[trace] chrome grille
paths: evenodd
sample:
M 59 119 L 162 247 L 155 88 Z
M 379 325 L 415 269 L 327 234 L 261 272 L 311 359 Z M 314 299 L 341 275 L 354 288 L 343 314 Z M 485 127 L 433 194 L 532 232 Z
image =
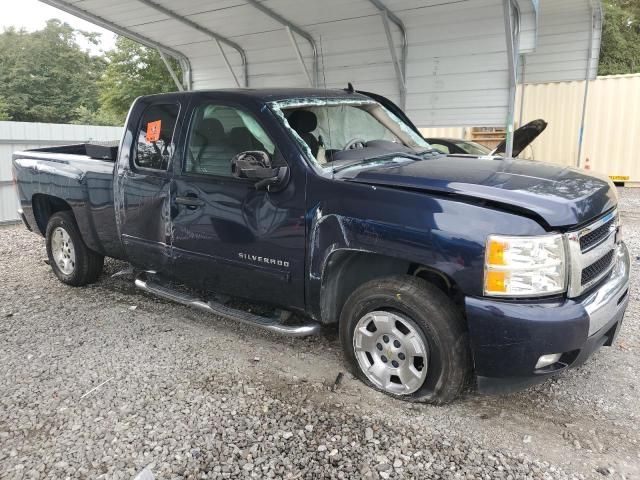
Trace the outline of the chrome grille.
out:
M 613 259 L 614 253 L 613 249 L 606 254 L 598 260 L 588 266 L 582 270 L 581 277 L 581 285 L 587 285 L 610 267 Z
M 598 244 L 607 238 L 611 231 L 612 226 L 615 221 L 615 217 L 599 227 L 594 229 L 590 231 L 586 234 L 580 237 L 580 243 L 581 251 L 584 252 L 588 250 L 592 247 Z
M 616 233 L 618 225 L 617 211 L 610 212 L 583 228 L 566 234 L 568 249 L 569 272 L 568 297 L 578 297 L 610 272 L 613 265 Z

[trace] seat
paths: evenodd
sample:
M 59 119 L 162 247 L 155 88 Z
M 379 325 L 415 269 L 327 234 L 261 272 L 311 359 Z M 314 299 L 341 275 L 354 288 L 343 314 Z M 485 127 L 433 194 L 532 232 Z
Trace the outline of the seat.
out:
M 234 149 L 237 154 L 245 151 L 258 150 L 264 151 L 265 146 L 253 136 L 247 127 L 235 127 L 230 130 L 229 135 L 230 144 Z
M 318 140 L 311 132 L 317 128 L 317 117 L 313 112 L 306 110 L 295 110 L 288 118 L 288 123 L 308 145 L 314 157 L 316 157 L 319 149 L 319 144 Z
M 201 121 L 194 132 L 194 137 L 191 142 L 191 152 L 193 159 L 192 166 L 190 170 L 195 172 L 216 175 L 227 176 L 231 175 L 231 161 L 235 153 L 227 138 L 223 125 L 218 119 L 212 118 L 208 118 Z

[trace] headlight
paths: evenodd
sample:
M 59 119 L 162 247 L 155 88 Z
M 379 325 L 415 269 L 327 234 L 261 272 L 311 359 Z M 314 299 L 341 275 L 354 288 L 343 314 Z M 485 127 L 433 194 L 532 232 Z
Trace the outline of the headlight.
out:
M 485 260 L 484 294 L 494 296 L 506 296 L 523 297 L 549 295 L 565 291 L 567 281 L 566 276 L 565 249 L 563 236 L 559 234 L 540 236 L 511 236 L 491 235 L 487 238 Z

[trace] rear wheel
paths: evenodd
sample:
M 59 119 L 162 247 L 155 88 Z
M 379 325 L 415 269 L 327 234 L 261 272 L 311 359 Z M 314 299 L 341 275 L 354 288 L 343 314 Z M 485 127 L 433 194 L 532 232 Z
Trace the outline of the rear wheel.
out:
M 374 388 L 401 399 L 439 404 L 451 401 L 462 391 L 470 372 L 470 364 L 464 320 L 457 306 L 439 289 L 421 279 L 407 276 L 395 276 L 371 281 L 358 288 L 348 299 L 342 311 L 340 322 L 340 335 L 346 358 L 355 374 L 366 383 Z
M 49 262 L 58 279 L 69 285 L 80 286 L 95 282 L 102 271 L 104 260 L 103 256 L 89 249 L 82 239 L 73 215 L 66 210 L 52 215 L 47 226 L 46 235 L 46 245 Z

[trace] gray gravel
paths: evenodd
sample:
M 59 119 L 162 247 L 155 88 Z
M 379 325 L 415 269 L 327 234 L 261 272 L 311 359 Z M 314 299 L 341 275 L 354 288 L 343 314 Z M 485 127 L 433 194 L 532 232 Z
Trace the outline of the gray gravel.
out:
M 598 352 L 586 365 L 522 393 L 488 398 L 469 391 L 456 403 L 443 407 L 406 404 L 374 392 L 346 374 L 338 388 L 332 388 L 338 373 L 345 370 L 334 330 L 312 339 L 284 339 L 139 293 L 127 279 L 109 277 L 124 264 L 108 260 L 104 276 L 92 287 L 74 289 L 58 283 L 45 262 L 44 240 L 17 225 L 0 229 L 0 478 L 132 478 L 146 466 L 159 479 L 190 478 L 449 478 L 453 479 L 578 478 L 640 478 L 639 428 L 640 394 L 640 293 L 638 285 L 640 246 L 640 189 L 620 191 L 626 238 L 634 260 L 631 302 L 622 332 L 615 346 Z

